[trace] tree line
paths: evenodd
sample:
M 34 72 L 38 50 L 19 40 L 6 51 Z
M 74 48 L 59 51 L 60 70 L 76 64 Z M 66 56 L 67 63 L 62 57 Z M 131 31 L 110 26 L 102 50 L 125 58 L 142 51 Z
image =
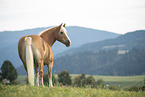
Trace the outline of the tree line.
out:
M 64 85 L 65 86 L 71 86 L 78 87 L 82 87 L 86 88 L 84 87 L 98 88 L 98 87 L 100 88 L 104 88 L 105 86 L 105 82 L 101 79 L 100 79 L 96 81 L 93 77 L 92 75 L 86 77 L 86 73 L 85 75 L 84 73 L 78 76 L 76 76 L 72 81 L 72 79 L 68 71 L 64 70 L 64 71 L 58 73 L 57 76 L 58 76 L 57 78 L 53 75 L 52 81 L 53 79 L 53 85 L 56 86 L 54 85 L 58 86 L 56 85 L 60 86 Z M 44 76 L 44 84 L 47 85 L 49 84 L 48 79 L 48 73 L 45 73 Z
M 58 76 L 57 78 L 53 75 L 52 81 L 53 79 L 53 85 L 56 86 L 68 86 L 86 88 L 106 89 L 113 90 L 120 90 L 120 88 L 118 87 L 112 86 L 108 86 L 106 85 L 104 80 L 101 79 L 95 80 L 92 75 L 86 76 L 87 75 L 83 73 L 83 74 L 76 76 L 73 80 L 71 77 L 69 73 L 70 72 L 68 72 L 65 70 L 60 72 L 56 75 Z M 145 91 L 145 78 L 143 81 L 143 85 L 141 87 L 137 86 L 128 87 L 123 90 L 130 91 L 137 91 L 135 92 L 141 91 Z M 45 85 L 49 85 L 48 79 L 48 75 L 46 72 L 44 75 L 44 81 Z

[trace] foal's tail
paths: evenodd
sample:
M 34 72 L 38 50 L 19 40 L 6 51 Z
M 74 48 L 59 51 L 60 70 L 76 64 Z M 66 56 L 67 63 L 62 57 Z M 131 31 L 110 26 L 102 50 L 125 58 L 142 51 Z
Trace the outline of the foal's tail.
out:
M 31 85 L 35 86 L 34 85 L 34 61 L 33 57 L 32 44 L 32 38 L 30 37 L 26 37 L 25 39 L 26 53 L 26 63 L 27 69 L 28 81 L 30 84 Z

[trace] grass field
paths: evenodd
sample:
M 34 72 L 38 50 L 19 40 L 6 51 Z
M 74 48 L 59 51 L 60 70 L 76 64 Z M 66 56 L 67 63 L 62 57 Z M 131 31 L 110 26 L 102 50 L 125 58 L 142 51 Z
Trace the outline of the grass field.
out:
M 98 79 L 103 79 L 104 80 L 106 84 L 113 86 L 120 87 L 121 89 L 132 86 L 142 86 L 144 78 L 145 78 L 145 75 L 140 75 L 136 76 L 95 76 L 93 77 L 97 80 Z
M 69 87 L 52 87 L 54 88 L 46 87 L 41 87 L 40 85 L 40 87 L 25 85 L 19 85 L 13 86 L 15 85 L 8 86 L 10 85 L 4 85 L 0 84 L 0 97 L 145 97 L 145 92 L 140 92 L 142 91 L 136 92 L 132 92 L 124 91 L 120 90 L 122 91 L 115 91 L 100 89 L 83 88 Z
M 145 77 L 145 75 L 131 76 L 105 76 L 93 75 L 93 76 L 95 80 L 102 79 L 104 80 L 106 85 L 118 87 L 121 89 L 128 87 L 135 86 L 142 86 L 143 85 L 143 81 Z M 26 81 L 25 83 L 26 76 L 18 76 L 18 80 L 20 83 L 24 83 L 25 85 Z M 77 76 L 79 75 L 75 74 L 71 74 L 71 78 L 73 79 Z M 57 79 L 57 75 L 53 75 L 56 77 Z M 90 75 L 85 75 L 88 76 Z
M 0 97 L 145 97 L 145 92 L 141 91 L 136 92 L 130 91 L 132 92 L 126 91 L 124 91 L 123 88 L 131 86 L 139 86 L 143 85 L 143 81 L 145 76 L 144 75 L 136 76 L 100 76 L 94 75 L 95 80 L 102 79 L 105 81 L 106 85 L 114 86 L 118 86 L 123 89 L 119 90 L 117 90 L 113 91 L 108 89 L 103 89 L 85 88 L 74 87 L 58 86 L 54 86 L 53 88 L 49 87 L 45 86 L 47 87 L 38 86 L 40 87 L 34 86 L 30 86 L 25 84 L 26 82 L 25 83 L 26 76 L 18 76 L 18 78 L 17 80 L 22 84 L 16 85 L 6 85 L 0 84 Z M 72 79 L 74 79 L 74 78 L 79 75 L 71 75 Z M 54 76 L 57 77 L 57 75 Z M 87 74 L 86 76 L 88 76 Z

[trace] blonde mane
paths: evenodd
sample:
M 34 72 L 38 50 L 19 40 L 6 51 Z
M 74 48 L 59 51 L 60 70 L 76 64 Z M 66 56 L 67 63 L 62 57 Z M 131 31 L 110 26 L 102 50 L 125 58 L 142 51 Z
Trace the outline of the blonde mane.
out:
M 59 26 L 55 26 L 57 27 L 49 28 L 43 31 L 38 34 L 40 36 L 45 33 L 48 32 L 52 31 L 58 27 Z

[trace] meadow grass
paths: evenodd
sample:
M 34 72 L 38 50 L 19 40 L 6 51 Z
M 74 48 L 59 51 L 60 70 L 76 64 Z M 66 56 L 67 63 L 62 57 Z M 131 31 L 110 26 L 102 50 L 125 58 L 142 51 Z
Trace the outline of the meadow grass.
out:
M 96 75 L 92 75 L 95 80 L 101 79 L 104 80 L 106 85 L 111 86 L 120 87 L 118 88 L 122 89 L 133 86 L 139 86 L 139 87 L 143 85 L 143 80 L 145 79 L 145 75 L 141 75 L 131 76 L 106 76 Z M 26 79 L 26 75 L 22 75 L 17 77 L 19 78 L 17 80 L 22 84 L 26 84 L 25 79 Z M 75 77 L 79 75 L 77 74 L 70 74 L 70 75 L 72 79 L 73 81 Z M 57 79 L 57 74 L 55 74 L 54 75 Z M 87 78 L 89 75 L 86 75 Z
M 136 92 L 132 92 L 126 91 L 120 90 L 122 91 L 114 91 L 102 89 L 97 89 L 85 88 L 69 87 L 52 87 L 54 88 L 48 87 L 44 87 L 38 86 L 40 87 L 35 86 L 23 85 L 4 85 L 0 84 L 0 97 L 145 97 L 145 92 L 140 92 L 142 91 Z

